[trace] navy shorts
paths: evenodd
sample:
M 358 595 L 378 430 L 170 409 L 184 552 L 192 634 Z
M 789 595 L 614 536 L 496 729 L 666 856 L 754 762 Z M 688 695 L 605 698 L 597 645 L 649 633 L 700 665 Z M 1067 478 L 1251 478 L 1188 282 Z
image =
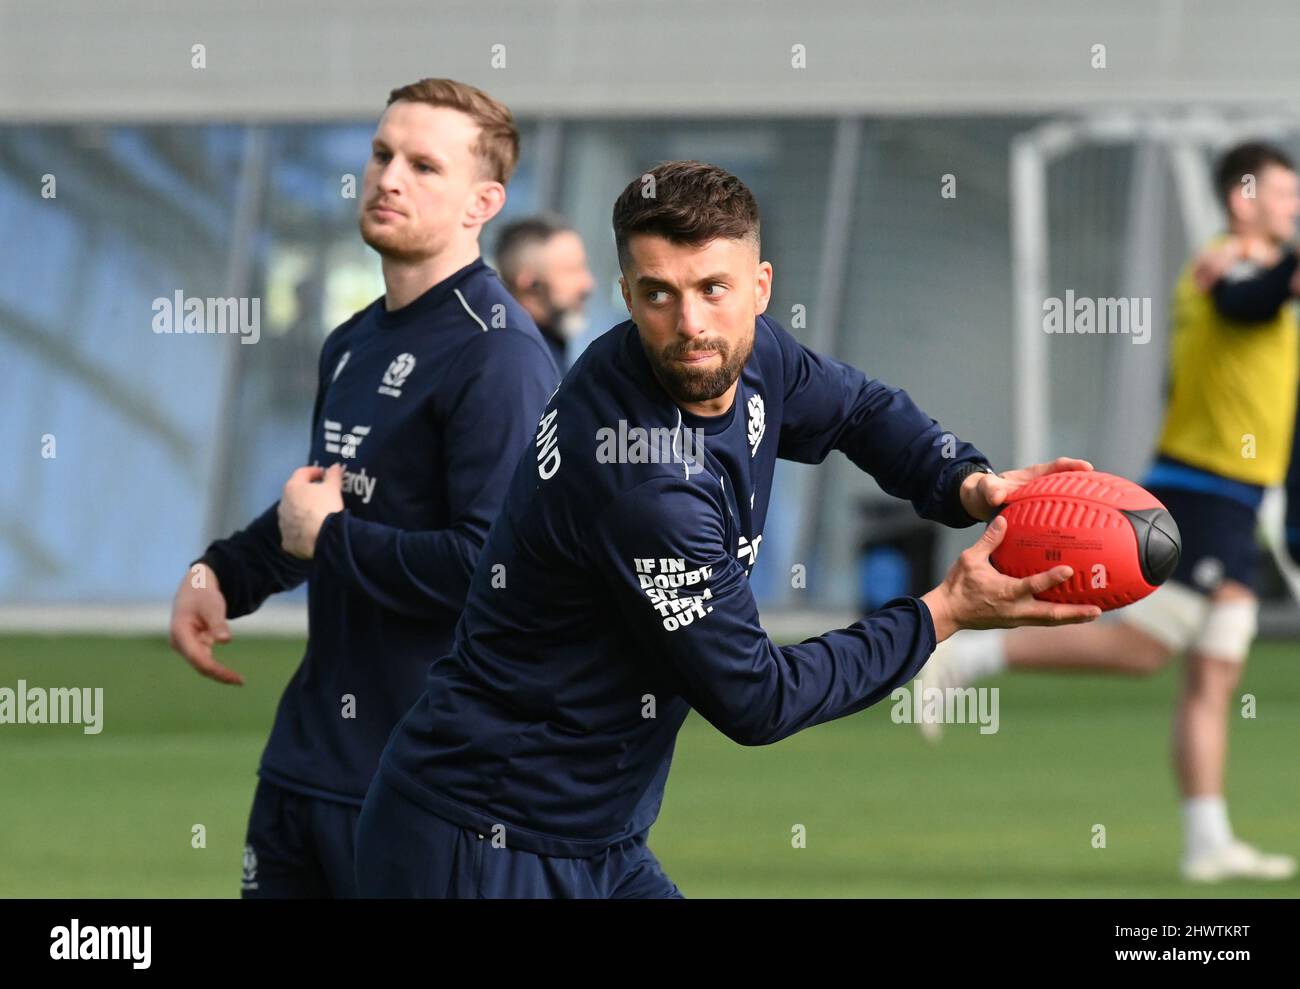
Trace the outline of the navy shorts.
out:
M 250 815 L 243 861 L 242 897 L 277 899 L 306 898 L 355 898 L 355 832 L 361 808 L 357 805 L 305 795 L 259 779 Z
M 1179 530 L 1182 546 L 1179 562 L 1171 578 L 1203 594 L 1210 594 L 1225 580 L 1233 580 L 1255 590 L 1260 554 L 1256 536 L 1257 510 L 1237 499 L 1214 493 L 1153 485 L 1148 490 L 1168 508 Z
M 679 890 L 664 873 L 643 835 L 608 848 L 591 858 L 570 858 L 545 855 L 494 845 L 492 836 L 459 826 L 429 812 L 376 775 L 369 790 L 358 827 L 357 874 L 359 896 L 373 898 L 683 898 Z

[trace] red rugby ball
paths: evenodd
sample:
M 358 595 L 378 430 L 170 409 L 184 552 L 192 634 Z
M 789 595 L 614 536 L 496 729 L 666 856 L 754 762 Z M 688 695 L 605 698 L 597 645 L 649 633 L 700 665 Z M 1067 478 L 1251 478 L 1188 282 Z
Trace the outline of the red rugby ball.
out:
M 1173 573 L 1180 555 L 1181 541 L 1177 526 L 1167 509 L 1143 487 L 1121 477 L 1097 471 L 1070 471 L 1044 475 L 1014 490 L 1000 510 L 1008 525 L 1004 538 L 991 555 L 991 561 L 1001 573 L 1021 578 L 1064 564 L 1073 567 L 1074 575 L 1062 585 L 1035 596 L 1041 600 L 1063 603 L 1096 605 L 1105 612 L 1131 604 L 1150 594 Z

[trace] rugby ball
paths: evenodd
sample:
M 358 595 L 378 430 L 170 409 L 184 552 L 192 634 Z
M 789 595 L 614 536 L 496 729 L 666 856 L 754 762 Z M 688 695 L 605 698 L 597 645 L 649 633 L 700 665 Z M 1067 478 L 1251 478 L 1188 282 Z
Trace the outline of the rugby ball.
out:
M 1180 557 L 1181 541 L 1177 525 L 1167 509 L 1144 488 L 1124 478 L 1098 471 L 1072 471 L 1047 474 L 1016 489 L 999 510 L 1008 525 L 1003 540 L 990 557 L 998 571 L 1013 577 L 1025 577 L 1065 563 L 1075 570 L 1068 582 L 1035 596 L 1040 600 L 1074 604 L 1092 604 L 1107 612 L 1131 604 L 1150 594 L 1172 574 Z

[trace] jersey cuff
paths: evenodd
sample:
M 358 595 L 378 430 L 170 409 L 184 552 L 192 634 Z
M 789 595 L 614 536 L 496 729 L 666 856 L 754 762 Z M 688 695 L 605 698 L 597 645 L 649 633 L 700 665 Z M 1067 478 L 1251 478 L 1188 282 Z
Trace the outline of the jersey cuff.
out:
M 987 461 L 968 461 L 957 464 L 950 469 L 947 499 L 948 517 L 954 519 L 969 519 L 965 524 L 957 523 L 957 527 L 966 527 L 982 520 L 970 516 L 962 503 L 960 495 L 961 486 L 966 478 L 975 473 L 995 473 Z

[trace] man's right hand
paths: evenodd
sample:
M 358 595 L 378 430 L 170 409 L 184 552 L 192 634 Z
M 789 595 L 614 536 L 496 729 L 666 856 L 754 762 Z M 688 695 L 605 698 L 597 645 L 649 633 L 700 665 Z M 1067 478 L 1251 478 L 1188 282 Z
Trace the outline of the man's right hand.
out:
M 1280 246 L 1260 237 L 1234 235 L 1226 238 L 1220 243 L 1204 248 L 1192 262 L 1192 278 L 1197 289 L 1204 293 L 1210 292 L 1216 283 L 1241 261 L 1248 261 L 1262 268 L 1272 268 L 1282 260 L 1283 252 Z
M 179 653 L 202 675 L 226 684 L 243 685 L 243 677 L 213 659 L 214 643 L 228 643 L 232 638 L 226 618 L 226 601 L 219 588 L 216 574 L 206 564 L 200 563 L 191 567 L 182 580 L 174 598 L 170 627 L 170 645 Z
M 995 517 L 979 540 L 960 555 L 939 586 L 922 596 L 932 616 L 937 641 L 942 641 L 960 629 L 1008 628 L 1024 625 L 1052 626 L 1092 621 L 1102 613 L 1097 606 L 1061 604 L 1038 600 L 1033 596 L 1065 583 L 1073 574 L 1072 568 L 1063 565 L 1025 578 L 1008 577 L 995 569 L 988 558 L 1005 536 L 1007 521 L 1000 515 Z

